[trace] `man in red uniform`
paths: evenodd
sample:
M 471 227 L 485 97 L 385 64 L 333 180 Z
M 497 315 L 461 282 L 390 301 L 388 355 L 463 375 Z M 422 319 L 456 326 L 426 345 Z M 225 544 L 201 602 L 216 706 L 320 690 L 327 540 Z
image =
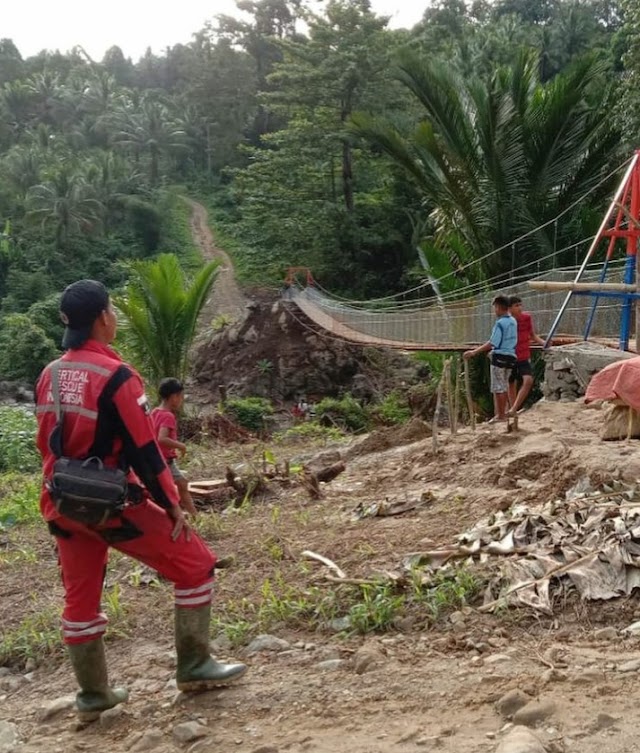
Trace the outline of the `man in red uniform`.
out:
M 517 296 L 513 296 L 509 299 L 511 315 L 516 319 L 517 327 L 516 363 L 509 378 L 509 398 L 510 408 L 509 415 L 515 416 L 527 397 L 533 385 L 533 372 L 531 362 L 531 343 L 534 342 L 544 347 L 544 340 L 535 333 L 532 317 L 530 313 L 523 310 L 522 299 Z M 520 389 L 516 388 L 520 381 Z
M 78 683 L 77 706 L 82 718 L 89 719 L 127 699 L 127 690 L 109 688 L 102 636 L 108 621 L 99 606 L 110 546 L 150 566 L 174 584 L 178 688 L 185 691 L 203 690 L 233 681 L 246 671 L 244 664 L 222 665 L 209 656 L 209 625 L 215 556 L 189 527 L 180 508 L 176 487 L 157 445 L 141 377 L 109 347 L 116 334 L 117 319 L 106 289 L 100 282 L 83 279 L 67 287 L 62 296 L 60 310 L 66 329 L 62 345 L 67 352 L 42 372 L 36 386 L 37 444 L 42 457 L 44 482 L 40 508 L 56 541 L 65 593 L 62 632 Z M 101 525 L 90 525 L 59 513 L 50 489 L 53 469 L 61 449 L 65 458 L 100 458 L 107 468 L 121 468 L 128 473 L 128 500 L 122 511 Z M 55 389 L 56 382 L 63 422 L 53 438 L 57 423 Z M 52 381 L 52 365 L 58 374 Z

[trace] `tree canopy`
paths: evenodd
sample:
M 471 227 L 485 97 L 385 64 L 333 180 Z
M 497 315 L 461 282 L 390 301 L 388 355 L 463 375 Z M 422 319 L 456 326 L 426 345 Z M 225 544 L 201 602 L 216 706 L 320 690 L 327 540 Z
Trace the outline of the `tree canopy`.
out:
M 368 0 L 327 0 L 322 6 L 303 0 L 238 0 L 238 16 L 213 16 L 189 41 L 132 61 L 113 45 L 101 61 L 92 61 L 80 47 L 23 57 L 11 39 L 0 39 L 0 336 L 9 343 L 20 314 L 32 323 L 31 337 L 43 359 L 60 334 L 43 313 L 55 310 L 55 297 L 64 285 L 81 276 L 94 276 L 119 290 L 157 254 L 176 253 L 188 276 L 197 273 L 182 196 L 187 193 L 207 203 L 244 282 L 277 285 L 289 265 L 305 265 L 327 287 L 362 298 L 401 291 L 422 278 L 427 257 L 432 269 L 463 281 L 468 260 L 488 258 L 474 267 L 477 280 L 500 273 L 516 263 L 534 261 L 541 265 L 574 261 L 561 250 L 594 231 L 619 166 L 636 146 L 640 120 L 640 21 L 636 4 L 626 0 L 440 0 L 426 5 L 422 20 L 412 29 L 389 29 L 387 19 L 374 13 Z M 564 220 L 533 234 L 513 252 L 487 256 L 488 252 L 553 219 L 561 211 Z

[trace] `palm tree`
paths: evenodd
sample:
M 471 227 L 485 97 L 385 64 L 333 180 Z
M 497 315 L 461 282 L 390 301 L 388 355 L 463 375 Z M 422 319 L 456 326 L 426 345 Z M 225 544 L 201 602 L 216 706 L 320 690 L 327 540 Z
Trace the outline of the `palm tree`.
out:
M 25 199 L 30 189 L 41 181 L 41 172 L 43 164 L 43 155 L 33 147 L 27 148 L 15 146 L 6 154 L 0 163 L 0 175 L 12 188 L 17 198 L 21 201 Z
M 115 143 L 119 144 L 131 151 L 136 159 L 143 154 L 148 154 L 150 163 L 150 181 L 152 186 L 157 185 L 159 177 L 159 163 L 161 156 L 186 148 L 186 133 L 165 103 L 146 97 L 138 110 L 127 106 L 120 112 L 120 129 L 114 139 Z
M 55 228 L 56 243 L 57 249 L 65 246 L 70 235 L 85 232 L 92 232 L 100 227 L 104 208 L 102 204 L 95 196 L 95 190 L 82 174 L 69 167 L 63 167 L 46 181 L 29 189 L 27 196 L 27 220 L 39 222 L 44 229 L 52 224 Z
M 408 136 L 389 122 L 361 114 L 353 117 L 353 128 L 402 167 L 419 187 L 425 206 L 431 213 L 436 246 L 450 249 L 454 264 L 460 259 L 454 248 L 460 240 L 477 258 L 550 220 L 604 177 L 617 137 L 601 112 L 603 90 L 594 91 L 604 66 L 587 57 L 546 85 L 539 82 L 537 57 L 523 53 L 514 66 L 498 68 L 488 82 L 475 78 L 464 78 L 445 63 L 421 60 L 414 52 L 402 55 L 397 76 L 421 105 L 423 118 Z M 517 247 L 518 263 L 552 249 L 553 227 Z M 485 270 L 492 274 L 504 272 L 512 261 L 511 250 L 502 256 L 492 256 Z
M 176 256 L 172 254 L 161 254 L 156 260 L 135 262 L 131 266 L 131 277 L 123 296 L 116 299 L 116 304 L 124 319 L 121 328 L 122 341 L 127 354 L 135 364 L 139 364 L 146 377 L 154 383 L 165 377 L 171 376 L 182 379 L 186 376 L 189 350 L 195 335 L 197 321 L 217 274 L 219 261 L 208 262 L 192 279 L 187 279 Z

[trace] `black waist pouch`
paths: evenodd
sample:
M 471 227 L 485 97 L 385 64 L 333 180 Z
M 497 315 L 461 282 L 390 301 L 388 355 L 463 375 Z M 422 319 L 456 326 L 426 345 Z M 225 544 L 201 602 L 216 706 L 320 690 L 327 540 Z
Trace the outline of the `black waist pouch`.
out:
M 126 473 L 120 469 L 105 468 L 101 460 L 95 457 L 84 460 L 61 457 L 56 460 L 48 487 L 51 496 L 59 513 L 69 518 L 87 525 L 101 525 L 122 511 L 127 499 L 128 486 Z
M 501 368 L 505 368 L 509 369 L 514 367 L 516 364 L 516 357 L 514 356 L 504 354 L 492 353 L 491 358 L 491 364 L 496 367 Z

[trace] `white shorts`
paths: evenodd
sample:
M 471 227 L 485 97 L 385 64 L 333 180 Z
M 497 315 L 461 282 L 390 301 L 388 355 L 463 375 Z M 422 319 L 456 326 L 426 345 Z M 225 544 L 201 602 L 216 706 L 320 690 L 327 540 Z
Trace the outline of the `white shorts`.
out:
M 511 368 L 504 368 L 491 365 L 490 369 L 491 385 L 491 392 L 499 394 L 508 392 L 508 380 L 512 370 Z

